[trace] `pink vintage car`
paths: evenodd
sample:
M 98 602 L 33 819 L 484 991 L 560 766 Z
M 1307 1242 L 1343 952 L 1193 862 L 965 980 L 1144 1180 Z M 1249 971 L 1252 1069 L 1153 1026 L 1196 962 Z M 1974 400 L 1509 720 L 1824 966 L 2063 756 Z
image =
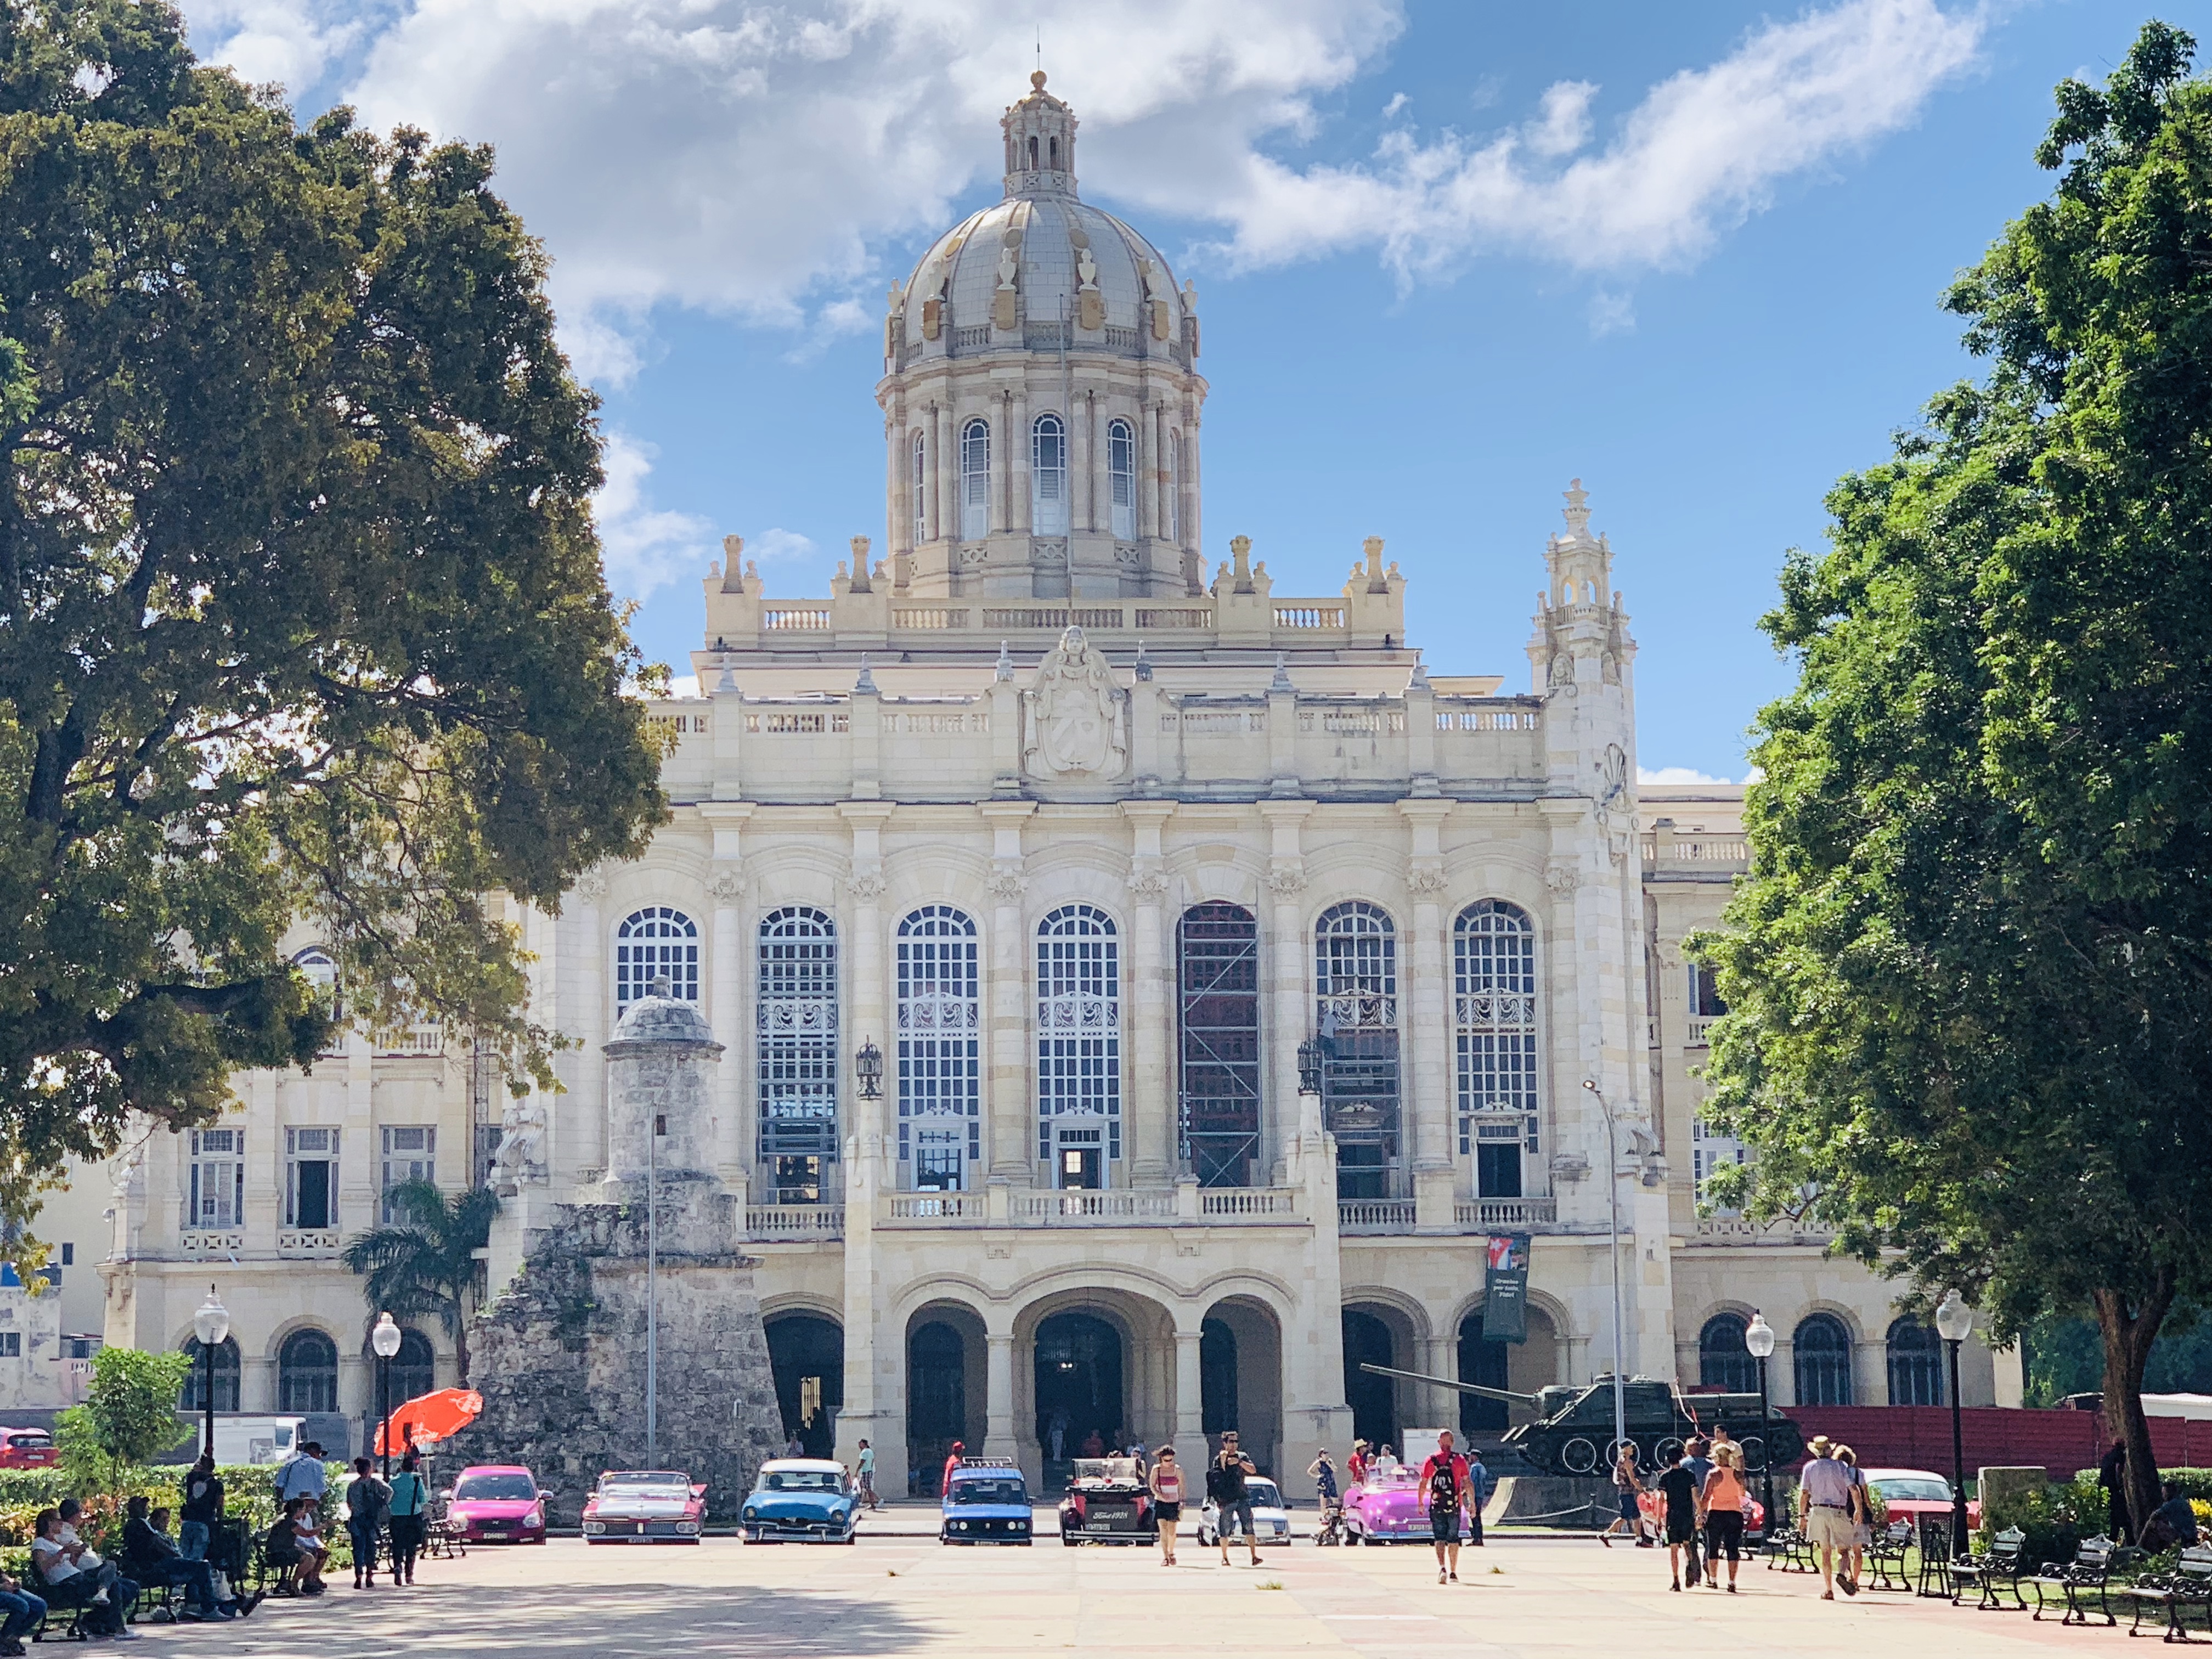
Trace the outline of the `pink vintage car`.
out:
M 518 1466 L 472 1466 L 464 1469 L 447 1496 L 447 1518 L 463 1530 L 466 1543 L 512 1542 L 543 1545 L 546 1540 L 545 1493 L 537 1487 L 530 1469 Z
M 1370 1471 L 1364 1480 L 1350 1487 L 1344 1498 L 1345 1525 L 1348 1539 L 1364 1546 L 1405 1541 L 1430 1542 L 1433 1534 L 1427 1509 L 1419 1501 L 1419 1466 L 1399 1463 L 1382 1472 Z

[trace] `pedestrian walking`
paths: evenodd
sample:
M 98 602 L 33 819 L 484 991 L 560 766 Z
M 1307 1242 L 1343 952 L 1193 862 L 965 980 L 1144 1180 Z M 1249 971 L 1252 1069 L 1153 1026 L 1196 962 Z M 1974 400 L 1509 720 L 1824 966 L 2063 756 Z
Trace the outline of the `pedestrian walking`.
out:
M 859 1443 L 857 1462 L 860 1499 L 872 1510 L 880 1509 L 881 1504 L 876 1490 L 876 1454 L 868 1439 L 863 1438 Z
M 1702 1498 L 1706 1477 L 1716 1466 L 1709 1455 L 1710 1443 L 1701 1437 L 1692 1437 L 1685 1445 L 1685 1461 Z M 1702 1522 L 1686 1548 L 1684 1583 L 1693 1589 L 1703 1580 L 1711 1553 L 1705 1549 L 1705 1530 Z
M 1690 1458 L 1686 1449 L 1681 1458 L 1661 1474 L 1655 1483 L 1663 1500 L 1663 1523 L 1670 1572 L 1670 1590 L 1681 1591 L 1683 1556 L 1686 1551 L 1693 1568 L 1695 1562 L 1695 1540 L 1703 1519 L 1702 1492 L 1699 1482 L 1689 1466 Z
M 376 1561 L 390 1508 L 392 1489 L 375 1474 L 370 1459 L 363 1455 L 354 1460 L 355 1477 L 346 1488 L 347 1529 L 352 1547 L 355 1589 L 374 1588 Z
M 1229 1430 L 1221 1436 L 1221 1448 L 1208 1474 L 1209 1495 L 1216 1504 L 1216 1526 L 1221 1565 L 1230 1565 L 1228 1540 L 1232 1520 L 1240 1525 L 1249 1553 L 1249 1565 L 1255 1567 L 1261 1565 L 1257 1538 L 1246 1479 L 1257 1474 L 1256 1468 L 1241 1449 L 1237 1432 Z
M 2098 1485 L 2107 1489 L 2108 1521 L 2107 1534 L 2116 1543 L 2130 1542 L 2132 1530 L 2126 1495 L 2125 1470 L 2128 1453 L 2124 1442 L 2116 1439 L 2099 1463 Z
M 1853 1542 L 1847 1557 L 1848 1593 L 1856 1594 L 1863 1580 L 1865 1551 L 1873 1546 L 1872 1492 L 1858 1465 L 1855 1450 L 1848 1445 L 1838 1445 L 1835 1451 L 1836 1459 L 1847 1471 L 1852 1486 L 1851 1516 L 1853 1525 Z
M 1741 1443 L 1735 1439 L 1725 1424 L 1716 1424 L 1711 1433 L 1709 1455 L 1715 1464 L 1732 1467 L 1740 1474 L 1743 1472 L 1745 1465 Z
M 940 1474 L 940 1495 L 949 1492 L 951 1477 L 960 1466 L 964 1457 L 966 1449 L 963 1442 L 956 1440 L 951 1444 Z
M 206 1559 L 211 1529 L 223 1516 L 225 1497 L 223 1484 L 216 1474 L 212 1454 L 204 1452 L 190 1468 L 182 1485 L 183 1501 L 179 1510 L 179 1554 L 185 1560 Z
M 1469 1482 L 1469 1545 L 1478 1547 L 1485 1547 L 1483 1510 L 1494 1488 L 1494 1480 L 1485 1465 L 1478 1447 L 1470 1444 L 1467 1453 Z
M 1624 1441 L 1617 1450 L 1616 1462 L 1611 1475 L 1616 1495 L 1616 1517 L 1599 1536 L 1601 1543 L 1609 1549 L 1613 1537 L 1624 1524 L 1631 1528 L 1638 1547 L 1647 1547 L 1643 1535 L 1638 1501 L 1644 1488 L 1636 1465 L 1636 1450 L 1632 1443 Z
M 1722 1461 L 1717 1454 L 1723 1449 L 1716 1443 L 1714 1466 L 1705 1477 L 1703 1496 L 1707 1544 L 1705 1575 L 1707 1583 L 1719 1589 L 1718 1567 L 1724 1553 L 1728 1562 L 1727 1593 L 1735 1593 L 1738 1566 L 1745 1528 L 1745 1504 L 1748 1498 L 1741 1471 L 1741 1453 L 1733 1461 Z
M 392 1546 L 392 1572 L 393 1585 L 412 1585 L 415 1564 L 426 1536 L 428 1513 L 428 1487 L 419 1469 L 417 1454 L 410 1449 L 404 1455 L 399 1470 L 391 1483 L 388 1525 Z
M 795 1459 L 805 1456 L 805 1449 L 800 1437 L 795 1432 L 789 1436 L 785 1450 L 785 1457 Z
M 1176 1565 L 1176 1543 L 1183 1489 L 1183 1477 L 1171 1443 L 1160 1446 L 1155 1462 L 1147 1479 L 1164 1566 Z
M 327 1490 L 327 1475 L 322 1461 L 324 1449 L 319 1442 L 305 1442 L 292 1457 L 279 1466 L 276 1480 L 275 1498 L 280 1510 L 295 1498 L 308 1498 L 319 1507 Z
M 1824 1584 L 1822 1600 L 1834 1600 L 1839 1555 L 1847 1556 L 1855 1531 L 1852 1519 L 1853 1488 L 1848 1471 L 1832 1455 L 1832 1442 L 1826 1435 L 1816 1436 L 1809 1447 L 1812 1455 L 1801 1474 L 1797 1496 L 1799 1529 L 1814 1549 Z M 1856 1594 L 1856 1586 L 1845 1577 L 1841 1582 L 1847 1595 Z
M 1462 1516 L 1469 1505 L 1472 1485 L 1469 1462 L 1455 1451 L 1452 1431 L 1445 1430 L 1439 1432 L 1437 1451 L 1424 1461 L 1419 1475 L 1416 1500 L 1427 1505 L 1438 1571 L 1438 1583 L 1457 1582 L 1456 1565 L 1461 1545 Z

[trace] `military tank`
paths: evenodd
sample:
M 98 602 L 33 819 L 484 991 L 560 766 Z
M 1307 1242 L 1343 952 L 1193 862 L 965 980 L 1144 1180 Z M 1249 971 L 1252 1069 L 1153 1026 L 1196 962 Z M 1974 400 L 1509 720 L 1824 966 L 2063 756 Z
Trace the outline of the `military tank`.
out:
M 1685 1441 L 1721 1425 L 1742 1445 L 1747 1470 L 1792 1466 L 1804 1455 L 1804 1433 L 1792 1419 L 1771 1408 L 1762 1425 L 1760 1396 L 1755 1394 L 1685 1394 L 1665 1380 L 1635 1376 L 1622 1383 L 1626 1438 L 1635 1444 L 1639 1468 L 1661 1469 L 1679 1460 Z M 1502 1438 L 1538 1471 L 1554 1475 L 1602 1475 L 1611 1467 L 1614 1431 L 1613 1385 L 1608 1374 L 1587 1385 L 1554 1385 L 1530 1395 L 1363 1363 L 1365 1371 L 1503 1401 L 1532 1413 L 1536 1420 L 1511 1426 Z

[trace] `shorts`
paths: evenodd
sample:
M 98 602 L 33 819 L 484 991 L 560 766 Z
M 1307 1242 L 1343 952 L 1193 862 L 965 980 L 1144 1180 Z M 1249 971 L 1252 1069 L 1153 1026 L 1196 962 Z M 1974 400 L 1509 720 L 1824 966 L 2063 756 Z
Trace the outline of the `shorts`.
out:
M 1618 1492 L 1618 1517 L 1624 1521 L 1634 1522 L 1638 1519 L 1639 1512 L 1637 1495 L 1634 1492 L 1624 1489 Z
M 1848 1511 L 1841 1509 L 1815 1506 L 1808 1510 L 1805 1530 L 1807 1540 L 1813 1547 L 1847 1549 L 1854 1547 L 1857 1528 Z
M 1694 1514 L 1679 1515 L 1670 1510 L 1667 1516 L 1665 1524 L 1666 1540 L 1670 1546 L 1691 1543 L 1696 1536 Z
M 1156 1518 L 1164 1526 L 1171 1526 L 1180 1520 L 1181 1504 L 1180 1500 L 1171 1501 L 1155 1501 L 1152 1507 Z
M 1709 1511 L 1707 1522 L 1708 1556 L 1717 1560 L 1724 1553 L 1729 1561 L 1739 1561 L 1746 1520 L 1741 1510 L 1717 1510 Z
M 1461 1511 L 1457 1507 L 1431 1509 L 1430 1517 L 1433 1540 L 1439 1543 L 1459 1543 L 1462 1540 Z
M 1232 1504 L 1219 1504 L 1217 1510 L 1217 1526 L 1219 1536 L 1224 1540 L 1235 1530 L 1240 1529 L 1247 1540 L 1257 1538 L 1249 1500 L 1242 1500 Z

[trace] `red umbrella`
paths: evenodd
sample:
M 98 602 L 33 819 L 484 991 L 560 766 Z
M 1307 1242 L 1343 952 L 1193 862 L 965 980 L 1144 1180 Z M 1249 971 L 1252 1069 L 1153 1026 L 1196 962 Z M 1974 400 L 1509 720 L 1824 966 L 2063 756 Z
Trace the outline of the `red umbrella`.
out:
M 453 1435 L 475 1419 L 483 1409 L 483 1399 L 475 1390 L 447 1388 L 410 1400 L 394 1410 L 390 1419 L 378 1429 L 373 1452 L 379 1455 L 410 1448 L 420 1449 Z

